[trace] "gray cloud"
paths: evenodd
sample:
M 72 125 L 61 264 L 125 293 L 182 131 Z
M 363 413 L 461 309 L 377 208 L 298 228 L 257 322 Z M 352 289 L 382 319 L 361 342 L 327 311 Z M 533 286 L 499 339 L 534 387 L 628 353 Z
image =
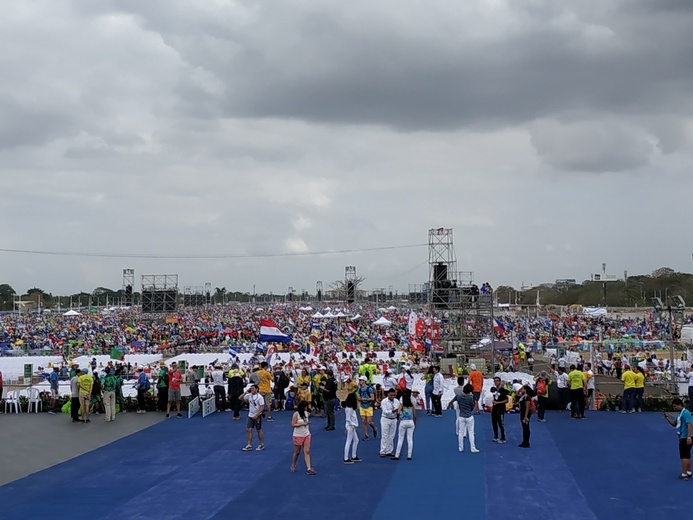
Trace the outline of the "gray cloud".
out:
M 289 3 L 61 0 L 42 4 L 7 5 L 0 23 L 0 54 L 4 76 L 0 88 L 0 187 L 11 222 L 0 228 L 0 248 L 106 252 L 275 254 L 424 243 L 428 227 L 454 227 L 460 268 L 493 283 L 541 282 L 564 277 L 584 279 L 605 260 L 615 271 L 648 272 L 663 265 L 689 271 L 690 247 L 681 239 L 691 215 L 683 198 L 693 187 L 689 169 L 693 145 L 691 3 L 673 1 L 493 2 L 358 2 L 323 4 L 295 0 Z M 21 289 L 35 284 L 54 291 L 87 290 L 98 285 L 119 286 L 121 267 L 133 267 L 141 273 L 179 272 L 182 285 L 213 284 L 278 292 L 341 278 L 345 265 L 356 265 L 372 287 L 393 286 L 401 291 L 428 278 L 425 247 L 385 252 L 291 258 L 224 259 L 211 261 L 24 257 L 0 252 L 7 280 Z M 671 201 L 670 225 L 663 226 L 641 209 L 656 201 Z M 667 246 L 643 252 L 629 236 L 654 237 Z M 602 225 L 574 225 L 586 215 Z

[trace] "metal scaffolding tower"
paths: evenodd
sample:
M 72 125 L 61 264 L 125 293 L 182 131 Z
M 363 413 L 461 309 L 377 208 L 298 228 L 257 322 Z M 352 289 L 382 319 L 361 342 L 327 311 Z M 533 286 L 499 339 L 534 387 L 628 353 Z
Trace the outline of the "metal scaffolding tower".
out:
M 431 314 L 440 322 L 441 342 L 446 355 L 465 354 L 469 357 L 476 354 L 471 347 L 480 343 L 483 338 L 494 340 L 492 293 L 481 294 L 479 288 L 474 284 L 472 271 L 457 271 L 457 263 L 453 239 L 453 230 L 449 228 L 429 229 L 428 243 L 429 247 L 429 278 L 428 303 Z M 493 353 L 489 364 L 494 364 Z

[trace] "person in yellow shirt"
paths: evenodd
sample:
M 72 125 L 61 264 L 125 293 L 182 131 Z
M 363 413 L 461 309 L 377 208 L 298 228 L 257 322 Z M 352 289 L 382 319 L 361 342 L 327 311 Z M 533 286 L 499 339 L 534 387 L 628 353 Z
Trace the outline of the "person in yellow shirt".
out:
M 621 379 L 624 385 L 621 404 L 622 408 L 621 413 L 634 413 L 634 408 L 633 404 L 635 393 L 635 374 L 630 370 L 630 366 L 627 364 L 623 366 L 624 370 L 621 376 Z
M 639 366 L 633 366 L 634 382 L 634 410 L 641 413 L 644 401 L 643 399 L 645 383 L 645 377 L 642 370 Z
M 262 362 L 260 366 L 261 368 L 257 372 L 257 376 L 259 379 L 258 388 L 260 393 L 264 400 L 265 407 L 264 409 L 267 413 L 267 421 L 275 421 L 272 417 L 272 390 L 271 383 L 273 379 L 272 375 L 268 370 L 268 362 Z
M 586 384 L 584 375 L 582 371 L 578 370 L 574 364 L 569 367 L 570 371 L 568 374 L 568 382 L 570 390 L 571 402 L 571 418 L 578 419 L 585 419 L 585 402 Z
M 91 395 L 93 383 L 93 378 L 88 373 L 88 369 L 83 367 L 81 374 L 78 378 L 79 396 L 79 401 L 81 410 L 81 414 L 83 422 L 88 423 L 90 422 L 89 416 L 89 412 L 91 404 Z

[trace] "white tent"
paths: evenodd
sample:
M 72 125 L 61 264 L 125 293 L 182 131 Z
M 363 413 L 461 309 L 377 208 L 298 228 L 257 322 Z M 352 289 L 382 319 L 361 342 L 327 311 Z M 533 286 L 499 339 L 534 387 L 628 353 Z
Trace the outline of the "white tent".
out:
M 394 310 L 398 309 L 394 306 L 389 306 L 387 309 L 391 311 Z
M 322 314 L 318 311 L 310 317 L 318 319 L 324 318 L 323 314 Z
M 311 311 L 314 309 L 310 306 L 306 306 L 304 307 L 299 307 L 299 310 L 302 311 Z
M 80 316 L 80 314 L 79 312 L 72 309 L 62 314 L 65 316 Z
M 349 319 L 351 320 L 348 321 L 358 321 L 364 319 L 361 315 L 357 313 L 356 315 Z
M 337 318 L 344 318 L 347 316 L 342 312 L 341 311 L 339 312 L 334 316 Z
M 391 321 L 386 319 L 385 317 L 380 317 L 379 319 L 374 322 L 373 321 L 373 325 L 387 327 L 391 325 Z
M 333 318 L 336 316 L 330 311 L 328 311 L 324 316 L 324 318 Z

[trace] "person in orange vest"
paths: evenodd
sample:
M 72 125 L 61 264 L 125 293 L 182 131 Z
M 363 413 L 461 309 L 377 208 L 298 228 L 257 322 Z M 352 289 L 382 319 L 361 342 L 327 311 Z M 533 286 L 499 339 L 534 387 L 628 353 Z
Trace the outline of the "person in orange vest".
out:
M 477 370 L 475 364 L 471 364 L 470 367 L 471 371 L 469 374 L 467 382 L 472 385 L 472 395 L 473 395 L 475 414 L 481 414 L 481 410 L 479 404 L 481 393 L 483 389 L 483 374 Z

